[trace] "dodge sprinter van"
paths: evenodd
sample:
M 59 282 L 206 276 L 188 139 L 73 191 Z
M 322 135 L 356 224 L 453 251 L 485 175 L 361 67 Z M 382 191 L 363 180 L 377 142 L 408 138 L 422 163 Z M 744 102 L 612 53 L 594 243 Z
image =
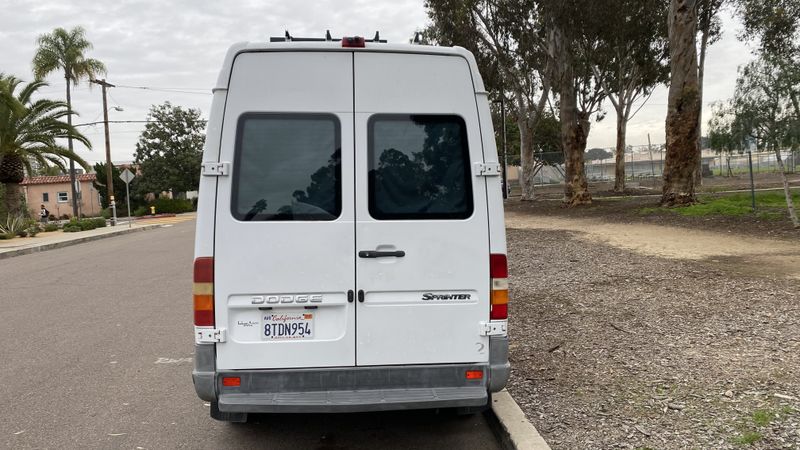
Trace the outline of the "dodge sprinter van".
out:
M 248 413 L 281 412 L 338 412 L 457 407 L 472 412 L 488 405 L 491 394 L 505 387 L 509 374 L 507 330 L 508 282 L 500 173 L 487 94 L 472 54 L 462 48 L 388 44 L 356 37 L 339 40 L 293 40 L 288 37 L 281 42 L 236 44 L 229 49 L 215 87 L 203 156 L 196 233 L 193 294 L 196 353 L 193 380 L 198 396 L 211 403 L 211 416 L 217 420 L 246 421 Z

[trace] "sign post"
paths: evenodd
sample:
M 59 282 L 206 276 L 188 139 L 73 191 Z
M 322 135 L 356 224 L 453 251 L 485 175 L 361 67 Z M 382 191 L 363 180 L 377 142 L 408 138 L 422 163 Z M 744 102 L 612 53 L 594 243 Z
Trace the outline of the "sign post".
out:
M 136 175 L 126 168 L 120 175 L 120 178 L 125 182 L 126 188 L 126 201 L 127 207 L 129 228 L 133 227 L 132 226 L 132 220 L 130 206 L 129 184 L 134 178 Z

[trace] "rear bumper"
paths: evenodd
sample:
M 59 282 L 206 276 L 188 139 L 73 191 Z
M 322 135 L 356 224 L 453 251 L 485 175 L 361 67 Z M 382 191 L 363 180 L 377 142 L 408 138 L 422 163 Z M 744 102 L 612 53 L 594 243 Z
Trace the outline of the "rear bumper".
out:
M 504 337 L 492 337 L 490 341 L 490 359 L 489 363 L 327 368 L 215 371 L 214 344 L 196 344 L 193 380 L 198 396 L 207 401 L 216 401 L 221 412 L 269 413 L 274 412 L 347 412 L 482 406 L 488 402 L 488 394 L 502 389 L 507 382 L 510 370 L 508 359 L 508 340 Z M 240 387 L 222 386 L 222 377 L 240 377 Z M 466 379 L 467 370 L 482 370 L 484 375 L 481 379 Z

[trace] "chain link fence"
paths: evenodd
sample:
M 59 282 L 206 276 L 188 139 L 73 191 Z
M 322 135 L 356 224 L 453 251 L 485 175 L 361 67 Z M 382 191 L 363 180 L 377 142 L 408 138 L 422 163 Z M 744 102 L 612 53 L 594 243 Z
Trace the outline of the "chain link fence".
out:
M 626 187 L 633 188 L 642 187 L 659 188 L 662 180 L 665 154 L 664 145 L 651 145 L 629 146 L 625 152 L 625 167 Z M 749 162 L 748 153 L 727 153 L 721 154 L 711 150 L 703 150 L 702 155 L 702 171 L 704 183 L 725 185 L 726 181 L 739 185 L 739 178 L 749 178 Z M 615 180 L 615 148 L 604 148 L 609 158 L 585 160 L 585 174 L 588 182 L 593 185 L 613 184 Z M 772 184 L 779 176 L 780 167 L 774 152 L 761 151 L 752 153 L 752 168 L 757 184 Z M 542 166 L 536 174 L 536 186 L 555 186 L 564 184 L 564 164 Z M 785 149 L 780 154 L 787 172 L 791 174 L 800 173 L 800 151 Z M 510 166 L 508 172 L 509 185 L 513 193 L 520 190 L 518 180 L 520 167 Z M 544 155 L 544 160 L 558 159 L 556 154 Z

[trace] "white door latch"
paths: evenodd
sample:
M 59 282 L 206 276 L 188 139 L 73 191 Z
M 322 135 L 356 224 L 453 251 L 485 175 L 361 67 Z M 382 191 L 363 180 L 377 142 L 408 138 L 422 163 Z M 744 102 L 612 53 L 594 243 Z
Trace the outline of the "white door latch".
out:
M 226 176 L 229 174 L 230 162 L 203 162 L 201 166 L 201 174 L 205 176 Z
M 501 172 L 500 168 L 500 164 L 496 162 L 486 162 L 488 163 L 480 162 L 476 162 L 475 165 L 475 169 L 477 176 L 499 176 Z
M 498 321 L 480 322 L 479 335 L 484 336 L 490 336 L 507 335 L 507 321 L 503 320 L 504 321 Z
M 196 338 L 196 343 L 218 343 L 225 342 L 225 329 L 221 328 L 220 329 L 212 328 L 195 328 Z

